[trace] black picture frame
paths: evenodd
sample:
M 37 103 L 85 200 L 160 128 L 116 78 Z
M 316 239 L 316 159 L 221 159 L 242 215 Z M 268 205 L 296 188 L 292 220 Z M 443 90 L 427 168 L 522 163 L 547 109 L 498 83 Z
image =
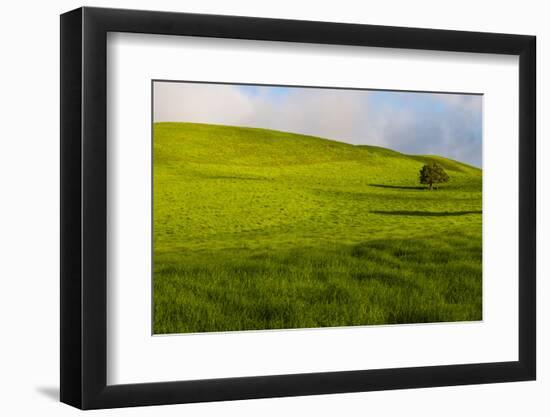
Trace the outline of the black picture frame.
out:
M 536 376 L 536 133 L 536 38 L 532 36 L 272 19 L 83 7 L 61 15 L 61 310 L 61 401 L 82 409 L 89 409 L 290 396 L 534 380 Z M 519 56 L 519 312 L 519 361 L 470 364 L 265 376 L 119 385 L 107 385 L 107 286 L 106 257 L 107 237 L 106 40 L 108 32 L 120 32 L 276 41 L 500 54 Z

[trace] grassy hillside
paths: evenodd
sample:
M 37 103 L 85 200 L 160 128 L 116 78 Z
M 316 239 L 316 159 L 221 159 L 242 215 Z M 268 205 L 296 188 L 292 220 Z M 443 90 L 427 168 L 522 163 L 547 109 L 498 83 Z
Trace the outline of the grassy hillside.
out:
M 379 147 L 351 145 L 321 138 L 261 129 L 181 123 L 156 123 L 154 132 L 154 333 L 193 332 L 473 320 L 481 320 L 481 170 L 452 160 L 434 156 L 410 156 Z M 436 159 L 450 175 L 450 182 L 430 192 L 418 184 L 418 171 L 424 163 Z

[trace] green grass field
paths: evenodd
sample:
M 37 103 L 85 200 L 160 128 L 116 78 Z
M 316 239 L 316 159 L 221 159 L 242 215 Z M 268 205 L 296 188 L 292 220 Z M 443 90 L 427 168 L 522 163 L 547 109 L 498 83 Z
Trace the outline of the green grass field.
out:
M 155 123 L 154 131 L 154 334 L 175 333 L 456 321 L 482 320 L 482 170 L 438 156 L 409 156 L 387 149 L 369 146 L 355 146 L 333 140 L 262 129 L 183 123 Z M 431 160 L 439 162 L 450 176 L 449 182 L 430 192 L 418 183 L 418 173 L 423 164 Z

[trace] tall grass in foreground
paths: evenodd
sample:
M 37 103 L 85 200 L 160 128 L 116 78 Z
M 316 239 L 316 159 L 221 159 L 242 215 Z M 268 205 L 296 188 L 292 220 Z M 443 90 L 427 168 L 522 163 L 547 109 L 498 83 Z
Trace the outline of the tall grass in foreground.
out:
M 209 251 L 183 259 L 163 257 L 155 271 L 155 333 L 192 332 L 337 326 L 481 320 L 482 296 L 480 282 L 481 249 L 479 236 L 453 235 L 426 238 L 419 242 L 415 240 L 376 240 L 351 246 L 336 246 L 322 250 L 318 248 L 299 248 L 283 251 L 263 251 L 252 254 L 247 250 Z

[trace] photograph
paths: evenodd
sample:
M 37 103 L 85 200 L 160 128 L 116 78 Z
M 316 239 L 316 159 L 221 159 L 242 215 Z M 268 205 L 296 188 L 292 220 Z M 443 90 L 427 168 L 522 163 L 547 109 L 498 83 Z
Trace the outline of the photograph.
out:
M 166 334 L 478 321 L 482 321 L 482 175 L 483 95 L 471 93 L 407 91 L 152 80 L 153 241 L 153 334 Z
M 540 242 L 541 164 L 539 125 L 541 38 L 550 34 L 543 16 L 523 4 L 503 11 L 495 24 L 493 6 L 472 15 L 471 6 L 437 12 L 437 2 L 396 14 L 396 6 L 381 7 L 301 7 L 296 1 L 265 11 L 219 2 L 218 6 L 162 9 L 64 5 L 54 26 L 47 10 L 30 20 L 41 34 L 23 32 L 27 45 L 14 44 L 16 71 L 30 75 L 45 55 L 56 61 L 44 66 L 30 96 L 21 92 L 36 77 L 26 76 L 7 84 L 17 116 L 7 122 L 9 142 L 22 148 L 5 159 L 12 177 L 27 177 L 27 184 L 5 192 L 12 202 L 21 200 L 23 218 L 5 216 L 14 233 L 9 246 L 22 248 L 7 282 L 20 285 L 9 293 L 6 316 L 15 327 L 16 353 L 45 340 L 30 367 L 13 360 L 7 391 L 20 384 L 6 405 L 12 410 L 65 407 L 65 413 L 132 407 L 134 413 L 179 415 L 184 409 L 215 415 L 247 415 L 270 414 L 357 413 L 440 415 L 451 404 L 456 415 L 489 414 L 540 415 L 550 370 L 537 361 L 538 344 L 548 342 L 548 331 L 540 329 L 540 314 L 550 303 L 538 303 L 541 252 Z M 53 148 L 42 133 L 49 125 L 60 133 Z M 41 184 L 48 169 L 54 174 L 51 190 Z M 50 258 L 54 281 L 44 278 Z M 38 223 L 49 230 L 40 244 Z M 31 310 L 19 294 L 30 295 Z M 51 213 L 44 212 L 49 194 Z

